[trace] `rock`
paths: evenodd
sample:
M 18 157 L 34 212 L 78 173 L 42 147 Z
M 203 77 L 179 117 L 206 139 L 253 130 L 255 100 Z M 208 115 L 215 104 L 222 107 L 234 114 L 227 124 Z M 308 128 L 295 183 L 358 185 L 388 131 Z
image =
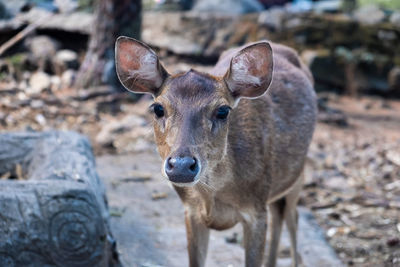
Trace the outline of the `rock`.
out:
M 359 22 L 363 24 L 370 25 L 376 24 L 382 22 L 385 18 L 385 14 L 378 6 L 374 5 L 367 5 L 361 7 L 354 12 L 354 18 Z
M 31 105 L 32 109 L 39 109 L 43 108 L 44 104 L 45 103 L 41 100 L 39 99 L 35 99 L 30 102 L 30 107 Z
M 18 170 L 27 180 L 17 181 L 0 179 L 0 235 L 3 239 L 0 243 L 0 266 L 119 266 L 115 248 L 115 243 L 110 230 L 108 210 L 104 187 L 96 172 L 94 158 L 88 140 L 79 134 L 71 132 L 47 132 L 43 133 L 24 133 L 4 134 L 0 135 L 0 175 L 8 172 L 15 177 Z
M 265 25 L 271 29 L 275 31 L 279 31 L 282 29 L 283 21 L 284 18 L 287 13 L 284 8 L 274 7 L 260 13 L 258 21 L 261 25 Z
M 47 123 L 46 118 L 41 114 L 37 114 L 35 117 L 35 121 L 42 126 L 45 126 Z
M 207 12 L 219 13 L 228 14 L 241 14 L 259 12 L 263 10 L 263 6 L 257 1 L 253 0 L 241 0 L 243 1 L 237 0 L 202 0 L 197 2 L 193 8 L 194 11 Z
M 76 76 L 76 71 L 72 70 L 66 70 L 66 71 L 62 73 L 61 78 L 61 88 L 67 88 L 72 86 L 75 80 Z
M 390 17 L 390 22 L 396 26 L 396 27 L 400 28 L 400 12 L 398 11 L 395 12 L 394 11 Z
M 77 53 L 71 50 L 64 49 L 57 52 L 54 58 L 53 63 L 54 69 L 56 74 L 60 75 L 65 71 L 68 69 L 72 69 L 76 70 L 79 68 L 78 55 Z
M 292 17 L 288 19 L 285 24 L 285 29 L 292 30 L 301 27 L 304 23 L 302 19 L 298 17 Z M 305 41 L 301 41 L 302 43 Z
M 94 17 L 92 13 L 84 12 L 63 13 L 57 14 L 53 14 L 53 13 L 40 8 L 33 8 L 25 13 L 21 13 L 16 17 L 20 22 L 27 23 L 32 23 L 37 22 L 37 18 L 43 18 L 47 17 L 46 21 L 38 27 L 39 29 L 54 30 L 60 30 L 74 33 L 78 33 L 86 35 L 89 35 L 91 32 Z M 14 2 L 12 1 L 6 1 L 9 2 Z
M 56 91 L 56 90 L 60 89 L 61 83 L 61 78 L 58 76 L 54 75 L 50 77 L 51 85 L 51 89 L 52 91 Z
M 43 90 L 50 89 L 51 81 L 50 76 L 43 72 L 39 71 L 32 74 L 29 80 L 29 83 L 28 94 L 37 94 L 43 91 Z

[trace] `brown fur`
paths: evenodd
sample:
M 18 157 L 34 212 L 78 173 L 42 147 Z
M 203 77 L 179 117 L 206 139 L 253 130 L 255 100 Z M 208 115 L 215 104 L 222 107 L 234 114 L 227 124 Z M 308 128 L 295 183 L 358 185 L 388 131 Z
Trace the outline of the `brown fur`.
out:
M 200 182 L 190 187 L 174 186 L 184 204 L 187 230 L 190 266 L 204 266 L 207 248 L 209 229 L 223 230 L 231 227 L 239 222 L 243 224 L 246 256 L 246 266 L 261 266 L 266 239 L 267 219 L 267 205 L 270 209 L 272 230 L 270 238 L 268 266 L 274 266 L 282 221 L 286 220 L 292 242 L 291 248 L 293 265 L 297 267 L 296 244 L 296 234 L 297 222 L 296 205 L 301 184 L 301 175 L 316 119 L 316 101 L 310 72 L 300 61 L 296 53 L 290 48 L 280 45 L 272 44 L 273 58 L 273 69 L 272 80 L 267 93 L 256 99 L 242 98 L 229 115 L 226 122 L 212 120 L 215 111 L 221 104 L 233 107 L 238 100 L 236 93 L 245 96 L 259 95 L 266 91 L 269 84 L 268 76 L 263 76 L 260 86 L 253 84 L 242 85 L 246 80 L 238 82 L 231 77 L 235 72 L 232 66 L 240 53 L 268 53 L 268 46 L 262 47 L 265 42 L 259 42 L 225 52 L 213 70 L 208 73 L 201 73 L 191 70 L 186 73 L 166 78 L 161 87 L 154 91 L 154 86 L 148 90 L 155 96 L 154 101 L 162 105 L 166 114 L 164 118 L 154 120 L 154 128 L 156 140 L 160 154 L 163 159 L 171 156 L 192 156 L 198 158 L 201 164 Z M 266 61 L 258 66 L 261 73 L 272 72 L 272 62 Z M 252 61 L 249 65 L 251 74 L 258 76 L 256 62 Z M 149 84 L 148 80 L 139 84 Z M 142 85 L 139 91 L 143 92 Z

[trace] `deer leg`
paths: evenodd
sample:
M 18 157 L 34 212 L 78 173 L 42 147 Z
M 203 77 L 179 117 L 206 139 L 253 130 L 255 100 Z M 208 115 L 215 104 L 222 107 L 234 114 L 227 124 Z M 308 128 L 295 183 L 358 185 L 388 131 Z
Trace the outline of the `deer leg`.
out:
M 185 218 L 187 237 L 188 246 L 189 262 L 189 267 L 204 267 L 205 263 L 207 252 L 209 237 L 209 230 L 207 227 L 200 219 L 197 215 L 188 208 L 185 212 Z
M 260 267 L 263 261 L 265 244 L 266 239 L 267 223 L 267 212 L 266 211 L 259 213 L 254 217 L 243 222 L 244 243 L 245 251 L 245 267 Z
M 277 256 L 279 248 L 279 244 L 284 216 L 285 204 L 285 199 L 280 199 L 275 202 L 269 205 L 270 215 L 270 225 L 268 245 L 268 254 L 267 252 L 268 258 L 266 264 L 267 267 L 275 267 L 277 259 Z
M 285 198 L 286 203 L 284 212 L 284 216 L 290 237 L 290 241 L 291 245 L 290 250 L 292 261 L 292 266 L 297 267 L 299 263 L 298 261 L 299 259 L 297 252 L 297 238 L 298 218 L 297 205 L 300 191 L 302 187 L 302 183 L 303 177 L 301 177 L 296 185 L 293 189 Z
M 292 260 L 292 265 L 293 267 L 297 267 L 298 266 L 297 247 L 297 222 L 298 216 L 297 212 L 296 207 L 289 208 L 289 206 L 285 211 L 285 219 L 289 234 L 290 238 L 291 247 L 290 248 L 290 252 Z

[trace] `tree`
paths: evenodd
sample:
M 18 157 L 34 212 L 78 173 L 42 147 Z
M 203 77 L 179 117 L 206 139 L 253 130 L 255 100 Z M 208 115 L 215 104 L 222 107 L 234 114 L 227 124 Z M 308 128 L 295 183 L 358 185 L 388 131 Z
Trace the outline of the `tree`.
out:
M 115 41 L 118 36 L 123 35 L 135 38 L 140 40 L 141 18 L 141 0 L 96 0 L 94 13 L 95 17 L 93 26 L 86 55 L 78 73 L 75 83 L 75 87 L 84 87 L 95 86 L 101 84 L 119 85 L 114 68 L 114 47 Z

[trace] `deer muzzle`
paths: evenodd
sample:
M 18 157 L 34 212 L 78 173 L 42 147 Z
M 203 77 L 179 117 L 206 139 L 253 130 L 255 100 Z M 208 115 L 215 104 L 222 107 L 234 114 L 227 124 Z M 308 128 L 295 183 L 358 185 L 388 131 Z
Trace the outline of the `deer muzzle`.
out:
M 182 157 L 170 157 L 166 159 L 164 166 L 165 173 L 171 182 L 177 185 L 183 186 L 187 186 L 194 185 L 198 180 L 198 175 L 200 172 L 200 165 L 198 160 L 195 157 L 186 156 Z

